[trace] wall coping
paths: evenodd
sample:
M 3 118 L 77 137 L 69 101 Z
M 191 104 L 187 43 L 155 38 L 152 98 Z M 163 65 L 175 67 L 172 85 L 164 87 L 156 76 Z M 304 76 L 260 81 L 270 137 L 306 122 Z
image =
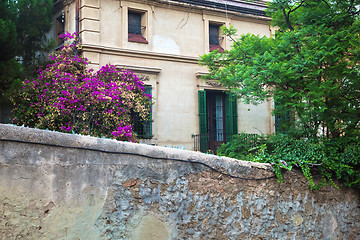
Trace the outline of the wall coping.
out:
M 120 152 L 125 154 L 138 154 L 156 158 L 155 161 L 168 161 L 165 159 L 176 159 L 188 161 L 197 161 L 209 165 L 226 173 L 235 175 L 246 178 L 254 178 L 254 171 L 258 177 L 270 177 L 274 175 L 270 164 L 258 163 L 239 160 L 226 157 L 221 157 L 213 155 L 192 151 L 172 148 L 162 147 L 136 143 L 126 142 L 109 139 L 72 134 L 63 133 L 52 131 L 17 126 L 9 124 L 0 124 L 0 144 L 3 142 L 13 142 L 19 141 L 41 144 L 49 145 L 50 148 L 57 148 L 56 145 L 72 148 L 82 148 L 93 149 L 90 151 L 101 151 Z M 58 162 L 57 164 L 72 164 L 68 161 L 65 163 Z M 0 153 L 0 163 L 3 161 Z M 192 163 L 183 163 L 187 165 Z M 86 160 L 83 164 L 87 164 Z M 203 170 L 211 170 L 205 168 Z M 146 157 L 143 157 L 145 162 Z M 77 158 L 76 162 L 79 163 Z

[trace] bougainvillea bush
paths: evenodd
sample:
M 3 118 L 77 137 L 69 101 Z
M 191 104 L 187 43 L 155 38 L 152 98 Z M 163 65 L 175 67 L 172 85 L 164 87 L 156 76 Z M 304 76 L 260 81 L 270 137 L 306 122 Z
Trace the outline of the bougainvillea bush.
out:
M 115 138 L 119 140 L 136 141 L 136 135 L 133 131 L 131 116 L 137 116 L 145 121 L 149 116 L 151 101 L 151 96 L 144 93 L 144 85 L 135 74 L 127 70 L 118 69 L 112 65 L 103 66 L 99 71 L 95 72 L 91 69 L 86 69 L 87 59 L 78 55 L 79 45 L 77 35 L 68 33 L 61 36 L 66 43 L 58 50 L 49 55 L 49 62 L 44 68 L 37 70 L 37 77 L 31 80 L 25 80 L 21 90 L 10 99 L 15 104 L 13 122 L 18 125 L 22 125 L 44 129 L 110 138 Z

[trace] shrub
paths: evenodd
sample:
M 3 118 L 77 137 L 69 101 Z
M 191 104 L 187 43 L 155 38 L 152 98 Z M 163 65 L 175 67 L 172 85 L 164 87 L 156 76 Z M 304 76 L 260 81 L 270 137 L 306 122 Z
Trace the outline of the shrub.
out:
M 254 134 L 240 133 L 241 134 L 234 135 L 232 141 L 222 145 L 218 147 L 217 152 L 218 155 L 223 156 L 227 156 L 233 158 L 244 160 L 250 160 L 249 156 L 251 156 L 250 153 L 254 153 L 258 150 L 257 146 L 261 145 L 265 140 L 263 136 L 258 135 Z
M 92 69 L 86 70 L 87 60 L 77 54 L 80 46 L 75 35 L 63 34 L 66 45 L 49 55 L 50 60 L 46 67 L 38 70 L 38 76 L 31 80 L 25 80 L 21 90 L 10 99 L 15 104 L 13 122 L 18 125 L 54 130 L 62 132 L 67 132 L 132 141 L 136 141 L 136 135 L 133 131 L 131 114 L 136 113 L 144 120 L 148 117 L 151 101 L 151 96 L 145 94 L 143 84 L 135 74 L 126 70 L 120 70 L 112 65 L 104 66 L 94 74 Z
M 293 138 L 286 135 L 272 135 L 265 138 L 259 137 L 256 147 L 250 147 L 248 143 L 241 137 L 234 138 L 232 142 L 222 146 L 220 153 L 227 156 L 245 160 L 272 164 L 275 173 L 280 181 L 283 181 L 282 169 L 291 170 L 295 167 L 300 168 L 308 181 L 311 189 L 317 189 L 327 184 L 337 187 L 333 180 L 335 178 L 343 182 L 345 186 L 352 187 L 350 186 L 360 187 L 360 143 L 358 137 L 342 137 L 334 139 L 325 139 L 319 138 L 313 139 L 297 138 Z M 320 181 L 317 185 L 313 179 L 313 174 L 320 175 Z
M 331 170 L 334 174 L 336 178 L 342 181 L 345 185 L 349 187 L 354 186 L 360 187 L 360 142 L 358 137 L 342 137 L 332 140 L 328 140 L 324 142 L 324 151 L 327 157 L 323 162 L 324 168 Z

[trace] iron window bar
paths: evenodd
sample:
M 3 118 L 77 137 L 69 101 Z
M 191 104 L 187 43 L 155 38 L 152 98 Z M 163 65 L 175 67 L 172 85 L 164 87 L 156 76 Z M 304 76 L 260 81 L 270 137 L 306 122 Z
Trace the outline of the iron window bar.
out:
M 140 35 L 142 36 L 141 32 L 146 29 L 146 26 L 140 26 L 140 29 L 136 31 L 132 32 L 129 32 L 128 38 L 129 38 L 134 35 Z M 138 25 L 130 24 L 128 25 L 130 26 L 139 27 Z
M 214 41 L 213 40 L 215 39 L 211 39 L 210 45 L 211 44 L 216 45 L 220 45 L 220 42 L 222 42 L 224 38 L 225 37 L 219 37 L 219 38 Z

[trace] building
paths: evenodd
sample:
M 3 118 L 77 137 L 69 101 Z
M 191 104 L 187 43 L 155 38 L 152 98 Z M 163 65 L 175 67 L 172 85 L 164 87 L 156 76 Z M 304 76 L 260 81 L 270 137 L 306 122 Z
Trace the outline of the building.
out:
M 222 51 L 231 47 L 232 41 L 221 34 L 220 25 L 233 26 L 241 33 L 251 33 L 270 36 L 273 30 L 269 25 L 269 19 L 264 12 L 266 6 L 264 1 L 250 2 L 239 0 L 103 0 L 59 0 L 54 2 L 56 11 L 52 33 L 55 36 L 65 31 L 70 32 L 78 31 L 82 41 L 82 55 L 90 60 L 90 67 L 96 70 L 101 66 L 110 63 L 119 67 L 130 69 L 140 76 L 153 96 L 152 121 L 143 129 L 144 142 L 161 146 L 182 147 L 191 150 L 215 150 L 218 145 L 230 139 L 233 134 L 243 131 L 249 133 L 272 133 L 274 129 L 274 119 L 271 115 L 272 104 L 267 102 L 257 106 L 243 104 L 229 97 L 225 89 L 217 82 L 200 78 L 207 73 L 207 68 L 198 65 L 199 56 L 214 50 Z

